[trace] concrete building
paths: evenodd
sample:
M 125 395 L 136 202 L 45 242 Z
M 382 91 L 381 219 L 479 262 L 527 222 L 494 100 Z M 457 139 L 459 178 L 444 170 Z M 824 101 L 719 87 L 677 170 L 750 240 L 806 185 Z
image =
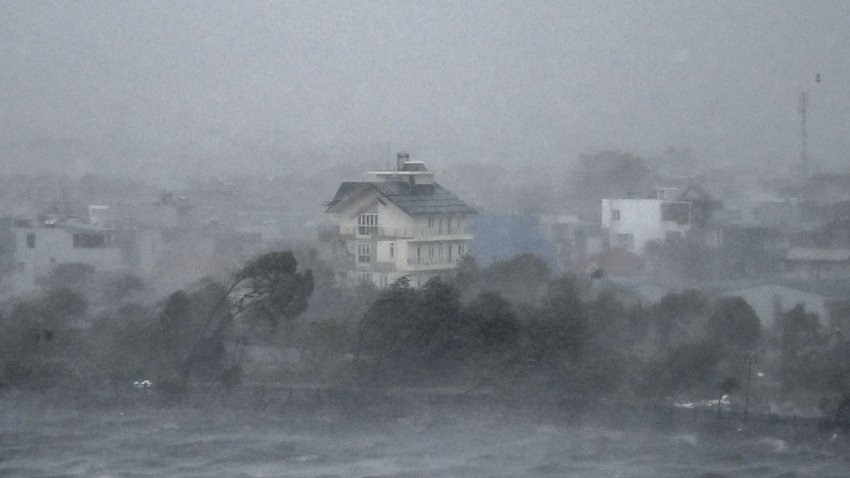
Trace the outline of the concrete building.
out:
M 601 217 L 602 227 L 608 231 L 610 247 L 624 249 L 634 253 L 641 254 L 648 243 L 652 241 L 666 241 L 686 238 L 692 230 L 703 227 L 719 204 L 704 191 L 693 184 L 682 188 L 659 187 L 647 198 L 602 199 Z
M 787 253 L 785 260 L 787 270 L 786 274 L 789 278 L 810 281 L 835 280 L 845 279 L 850 276 L 850 249 L 825 249 L 815 248 L 793 247 Z
M 56 226 L 21 224 L 12 228 L 12 273 L 10 277 L 10 292 L 17 294 L 30 292 L 36 289 L 38 279 L 49 275 L 57 264 L 79 263 L 93 266 L 96 271 L 112 271 L 124 269 L 126 265 L 122 257 L 122 251 L 118 244 L 113 230 L 98 228 L 79 223 Z
M 408 160 L 407 154 L 399 154 L 395 170 L 371 171 L 377 180 L 370 182 L 343 182 L 326 208 L 333 224 L 319 228 L 319 238 L 323 245 L 323 255 L 331 260 L 339 280 L 345 283 L 369 282 L 384 288 L 402 276 L 408 276 L 412 286 L 420 286 L 432 277 L 452 271 L 463 256 L 469 253 L 469 245 L 473 239 L 470 218 L 475 212 L 471 207 L 434 181 L 434 172 L 427 170 L 423 162 Z

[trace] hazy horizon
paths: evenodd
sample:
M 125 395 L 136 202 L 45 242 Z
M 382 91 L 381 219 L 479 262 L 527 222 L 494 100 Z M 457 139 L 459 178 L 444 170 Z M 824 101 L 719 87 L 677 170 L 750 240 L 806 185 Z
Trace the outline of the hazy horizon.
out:
M 671 147 L 692 150 L 695 158 L 715 164 L 741 164 L 752 161 L 785 167 L 800 155 L 798 99 L 801 90 L 809 93 L 809 155 L 829 170 L 844 165 L 850 145 L 850 28 L 850 4 L 843 2 L 477 2 L 248 2 L 8 2 L 0 4 L 0 106 L 0 151 L 6 172 L 64 171 L 75 175 L 104 172 L 119 176 L 203 173 L 277 174 L 287 169 L 287 151 L 314 151 L 329 159 L 381 160 L 387 150 L 407 150 L 420 159 L 440 163 L 470 160 L 508 164 L 569 160 L 581 154 L 610 148 L 651 156 Z

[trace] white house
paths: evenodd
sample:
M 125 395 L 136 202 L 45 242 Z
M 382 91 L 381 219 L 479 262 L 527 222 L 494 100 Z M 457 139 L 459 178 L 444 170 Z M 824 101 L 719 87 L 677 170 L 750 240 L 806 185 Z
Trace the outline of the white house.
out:
M 114 231 L 81 224 L 59 226 L 15 227 L 11 229 L 13 236 L 13 272 L 11 276 L 11 293 L 25 293 L 35 290 L 37 278 L 48 276 L 56 265 L 70 263 L 83 263 L 93 266 L 96 270 L 107 271 L 119 270 L 126 267 L 121 250 L 116 243 Z
M 343 182 L 325 211 L 331 216 L 332 225 L 320 228 L 319 238 L 325 246 L 325 254 L 330 256 L 338 278 L 346 283 L 370 282 L 384 288 L 400 277 L 408 276 L 412 286 L 420 286 L 432 277 L 443 274 L 455 268 L 461 257 L 468 253 L 473 236 L 470 226 L 470 216 L 476 212 L 460 199 L 434 181 L 434 172 L 427 170 L 423 162 L 409 160 L 407 154 L 399 154 L 396 169 L 370 172 L 378 178 L 371 182 Z
M 10 271 L 8 292 L 15 294 L 27 293 L 36 290 L 39 279 L 51 275 L 55 266 L 62 264 L 85 264 L 93 267 L 95 271 L 103 272 L 126 271 L 143 275 L 151 272 L 161 256 L 163 239 L 160 231 L 151 229 L 125 230 L 95 226 L 74 221 L 62 221 L 50 219 L 43 221 L 19 221 L 5 232 L 8 236 Z
M 659 187 L 647 198 L 602 199 L 601 217 L 602 227 L 608 231 L 610 247 L 625 249 L 631 252 L 641 254 L 648 243 L 652 241 L 661 241 L 684 238 L 695 227 L 701 227 L 710 216 L 717 203 L 703 190 L 693 184 L 683 188 L 675 188 Z

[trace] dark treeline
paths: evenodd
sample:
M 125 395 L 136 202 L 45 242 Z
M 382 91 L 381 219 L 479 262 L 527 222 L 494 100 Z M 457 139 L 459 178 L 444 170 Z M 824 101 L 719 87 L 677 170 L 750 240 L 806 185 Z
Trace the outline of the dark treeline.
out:
M 745 300 L 735 297 L 712 297 L 691 289 L 669 294 L 656 303 L 643 303 L 600 278 L 555 276 L 540 258 L 526 253 L 481 269 L 469 256 L 452 277 L 435 278 L 415 290 L 404 277 L 381 291 L 367 284 L 354 289 L 336 286 L 314 253 L 300 258 L 311 270 L 299 269 L 295 255 L 283 251 L 260 256 L 226 278 L 208 278 L 160 299 L 150 298 L 145 283 L 131 276 L 98 277 L 85 267 L 64 266 L 42 283 L 42 294 L 6 304 L 0 324 L 0 380 L 4 386 L 28 388 L 73 387 L 130 387 L 134 382 L 149 379 L 157 390 L 180 392 L 195 384 L 218 384 L 231 387 L 243 382 L 371 387 L 448 387 L 462 394 L 473 390 L 508 395 L 545 393 L 592 399 L 690 401 L 711 400 L 727 394 L 740 404 L 748 394 L 754 411 L 786 406 L 791 414 L 810 406 L 832 413 L 850 389 L 850 343 L 842 336 L 826 329 L 817 317 L 798 306 L 782 315 L 778 324 L 766 329 Z

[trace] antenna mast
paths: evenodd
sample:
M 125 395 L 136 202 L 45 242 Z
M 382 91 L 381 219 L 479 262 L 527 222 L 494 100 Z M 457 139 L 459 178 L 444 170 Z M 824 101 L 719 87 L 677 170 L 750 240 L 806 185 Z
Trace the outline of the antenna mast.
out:
M 807 118 L 808 96 L 807 92 L 803 91 L 800 95 L 799 102 L 799 110 L 801 117 L 801 142 L 800 165 L 801 169 L 804 173 L 808 172 L 809 166 L 809 161 L 807 151 Z

